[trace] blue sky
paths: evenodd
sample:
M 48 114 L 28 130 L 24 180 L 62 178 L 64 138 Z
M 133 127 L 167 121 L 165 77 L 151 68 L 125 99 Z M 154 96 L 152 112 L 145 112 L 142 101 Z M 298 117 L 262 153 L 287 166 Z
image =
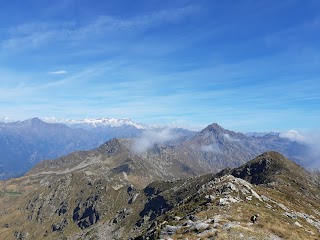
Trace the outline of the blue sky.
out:
M 137 122 L 148 123 L 173 123 L 201 127 L 216 122 L 227 128 L 240 131 L 259 131 L 301 129 L 319 129 L 320 113 L 320 2 L 316 0 L 301 1 L 295 0 L 271 1 L 248 0 L 240 1 L 167 1 L 163 0 L 133 1 L 101 1 L 67 0 L 46 1 L 36 0 L 12 0 L 3 2 L 0 11 L 0 116 L 15 119 L 24 119 L 32 117 L 85 118 L 113 117 L 117 118 L 128 117 Z

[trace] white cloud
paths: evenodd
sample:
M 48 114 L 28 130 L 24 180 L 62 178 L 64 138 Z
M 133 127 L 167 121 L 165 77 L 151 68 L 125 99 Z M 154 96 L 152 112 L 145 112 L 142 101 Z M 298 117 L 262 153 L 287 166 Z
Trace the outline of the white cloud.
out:
M 54 71 L 48 72 L 48 74 L 53 75 L 60 75 L 67 74 L 67 71 L 63 70 L 57 70 L 59 71 Z
M 0 122 L 8 123 L 14 121 L 8 117 L 0 117 Z
M 205 152 L 210 152 L 220 154 L 222 154 L 222 150 L 216 145 L 206 145 L 204 146 L 203 147 L 202 145 L 201 150 Z
M 239 139 L 232 138 L 229 134 L 223 134 L 224 138 L 229 141 L 234 142 L 239 141 Z
M 288 130 L 290 131 L 281 132 L 279 136 L 281 138 L 285 138 L 290 140 L 293 141 L 305 143 L 307 141 L 306 137 L 302 134 L 295 130 Z
M 285 138 L 295 142 L 298 142 L 307 145 L 309 148 L 308 155 L 307 159 L 304 160 L 309 161 L 309 165 L 306 167 L 315 168 L 320 168 L 320 130 L 318 129 L 314 129 L 311 133 L 311 131 L 300 132 L 295 130 L 292 130 L 280 133 L 279 137 Z
M 310 158 L 312 161 L 311 165 L 308 167 L 315 168 L 320 168 L 320 131 L 319 129 L 315 129 L 315 130 L 303 133 L 305 135 L 303 135 L 307 144 L 309 145 L 311 150 L 310 149 L 309 155 L 310 153 Z
M 156 144 L 161 144 L 175 139 L 179 137 L 177 134 L 173 133 L 170 129 L 166 128 L 165 129 L 159 130 L 148 130 L 144 131 L 141 137 L 137 138 L 134 142 L 132 146 L 132 151 L 136 153 L 142 153 L 153 147 Z

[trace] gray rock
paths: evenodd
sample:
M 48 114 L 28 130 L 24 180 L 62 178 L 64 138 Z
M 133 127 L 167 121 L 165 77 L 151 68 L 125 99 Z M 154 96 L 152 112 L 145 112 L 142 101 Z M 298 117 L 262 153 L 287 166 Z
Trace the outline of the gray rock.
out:
M 25 240 L 28 235 L 28 233 L 20 231 L 15 231 L 14 233 L 14 237 L 15 237 L 19 240 Z
M 66 227 L 67 227 L 69 223 L 67 219 L 65 218 L 60 221 L 60 222 L 52 224 L 51 228 L 53 232 L 56 231 L 61 231 Z

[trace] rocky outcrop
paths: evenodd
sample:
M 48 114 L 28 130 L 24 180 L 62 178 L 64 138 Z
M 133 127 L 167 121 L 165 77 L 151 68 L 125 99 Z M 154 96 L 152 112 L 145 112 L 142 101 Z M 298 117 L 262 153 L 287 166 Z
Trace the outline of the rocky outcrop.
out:
M 148 221 L 152 221 L 153 220 L 159 215 L 164 213 L 172 208 L 173 206 L 169 204 L 168 203 L 163 196 L 159 195 L 157 196 L 152 198 L 144 205 L 144 209 L 139 213 L 140 219 L 136 224 L 136 226 L 140 227 L 145 221 L 147 219 Z
M 28 234 L 27 232 L 19 231 L 15 231 L 14 233 L 14 237 L 19 240 L 25 240 L 27 238 Z
M 92 196 L 94 197 L 89 197 L 87 200 L 82 203 L 79 203 L 73 212 L 73 216 L 72 218 L 75 223 L 82 229 L 86 228 L 92 225 L 101 219 L 101 215 L 99 212 L 96 207 L 97 206 L 97 202 L 99 198 L 98 196 Z
M 52 224 L 51 228 L 53 232 L 56 231 L 61 231 L 66 227 L 67 227 L 69 223 L 67 219 L 65 218 L 63 218 L 60 222 Z
M 56 213 L 60 216 L 66 213 L 67 213 L 68 209 L 69 211 L 68 204 L 67 202 L 62 202 L 59 207 L 56 211 Z

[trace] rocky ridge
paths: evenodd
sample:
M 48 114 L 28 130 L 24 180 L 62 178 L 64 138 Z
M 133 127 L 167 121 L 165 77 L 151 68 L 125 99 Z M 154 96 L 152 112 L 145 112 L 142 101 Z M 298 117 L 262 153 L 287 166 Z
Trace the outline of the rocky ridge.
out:
M 196 182 L 200 183 L 199 190 L 193 191 L 191 187 L 186 187 L 190 193 L 188 197 L 177 203 L 162 216 L 157 219 L 158 223 L 137 239 L 157 238 L 162 239 L 314 239 L 320 236 L 320 227 L 319 202 L 320 196 L 316 181 L 303 169 L 276 152 L 268 152 L 263 154 L 237 169 L 228 169 L 213 176 L 209 175 L 201 177 Z M 244 169 L 249 169 L 256 164 L 262 164 L 255 173 L 248 171 L 242 175 Z M 255 225 L 250 221 L 250 217 L 257 212 L 260 216 L 258 221 Z M 255 177 L 260 172 L 263 180 L 256 181 Z M 175 194 L 179 194 L 183 190 L 179 189 Z M 189 180 L 187 184 L 191 184 L 193 180 Z M 167 195 L 163 191 L 162 195 Z

